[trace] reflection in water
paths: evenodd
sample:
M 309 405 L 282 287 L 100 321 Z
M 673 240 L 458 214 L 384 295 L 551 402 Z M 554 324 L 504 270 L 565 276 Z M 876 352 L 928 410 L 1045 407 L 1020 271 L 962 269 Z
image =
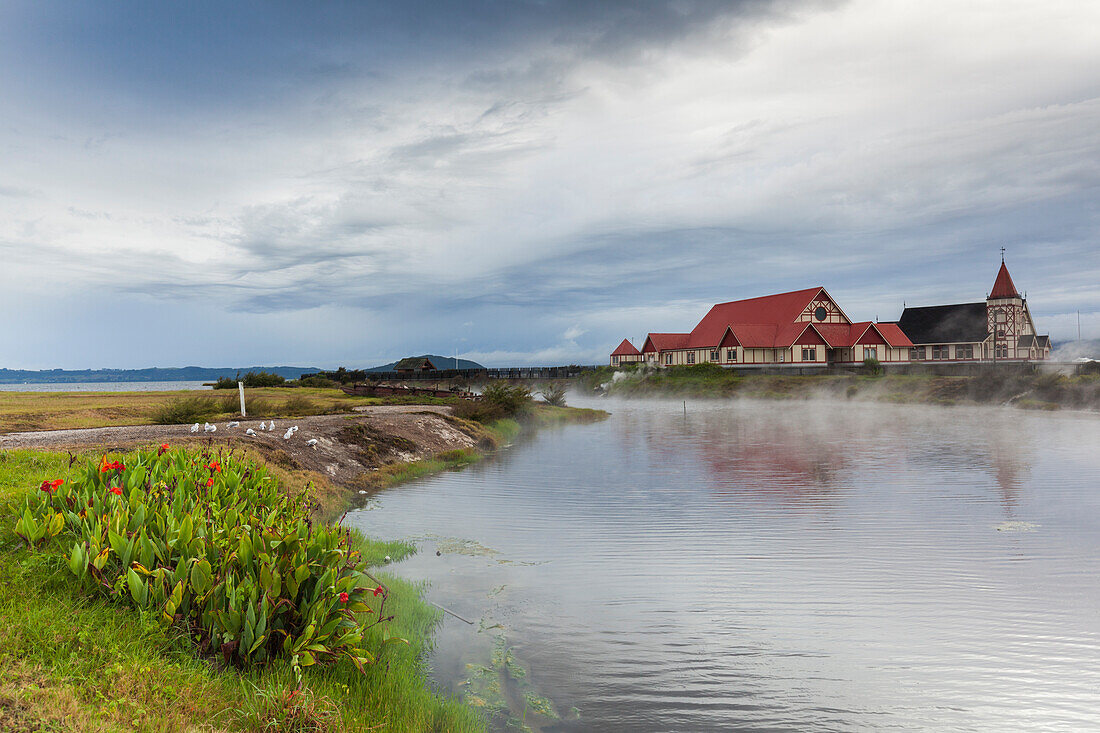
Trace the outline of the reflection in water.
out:
M 774 402 L 690 404 L 609 403 L 614 416 L 605 423 L 547 432 L 496 460 L 383 493 L 376 507 L 348 517 L 370 535 L 419 539 L 423 552 L 395 568 L 405 576 L 431 580 L 430 599 L 478 622 L 472 627 L 449 618 L 441 628 L 432 662 L 440 686 L 497 712 L 496 723 L 544 731 L 619 730 L 1083 729 L 1100 727 L 1100 597 L 1095 580 L 1100 569 L 1098 424 L 1093 417 L 1027 414 L 1007 411 Z

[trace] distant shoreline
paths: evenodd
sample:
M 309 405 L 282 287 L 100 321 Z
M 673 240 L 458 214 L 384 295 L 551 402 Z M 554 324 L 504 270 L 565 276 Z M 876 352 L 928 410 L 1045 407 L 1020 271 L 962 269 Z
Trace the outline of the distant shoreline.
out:
M 261 371 L 273 372 L 287 379 L 298 379 L 302 374 L 320 371 L 315 367 L 277 366 L 221 367 L 188 367 L 130 369 L 72 370 L 55 369 L 51 370 L 13 370 L 0 368 L 0 385 L 25 384 L 105 383 L 128 382 L 212 382 L 220 378 Z

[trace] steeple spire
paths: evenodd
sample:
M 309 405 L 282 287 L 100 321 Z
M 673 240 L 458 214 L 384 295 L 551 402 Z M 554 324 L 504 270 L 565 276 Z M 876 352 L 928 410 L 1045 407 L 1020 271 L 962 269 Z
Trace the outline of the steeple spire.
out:
M 989 299 L 1002 298 L 1013 298 L 1020 297 L 1005 264 L 1003 260 L 1003 247 L 1002 250 L 1002 262 L 993 288 L 989 295 Z

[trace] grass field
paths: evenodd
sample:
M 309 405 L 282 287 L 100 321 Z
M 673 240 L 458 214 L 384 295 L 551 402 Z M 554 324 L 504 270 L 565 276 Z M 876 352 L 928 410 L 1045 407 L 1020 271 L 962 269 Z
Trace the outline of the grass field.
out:
M 96 392 L 2 392 L 0 396 L 0 432 L 8 432 L 151 424 L 157 422 L 157 414 L 173 405 L 198 400 L 210 402 L 216 412 L 209 414 L 209 420 L 239 414 L 239 402 L 237 391 Z M 255 388 L 246 390 L 246 405 L 250 417 L 283 417 L 351 411 L 355 406 L 383 404 L 406 404 L 410 398 L 374 398 L 349 396 L 336 389 L 312 388 Z M 417 398 L 415 404 L 447 404 L 454 400 L 435 398 Z M 201 417 L 178 421 L 191 422 Z
M 69 458 L 65 454 L 13 451 L 0 453 L 0 730 L 159 731 L 477 731 L 484 727 L 476 713 L 456 700 L 441 698 L 428 690 L 423 659 L 439 612 L 421 601 L 418 586 L 383 574 L 391 593 L 390 607 L 397 616 L 390 631 L 409 640 L 410 645 L 389 645 L 380 661 L 362 675 L 349 664 L 306 670 L 304 691 L 290 698 L 294 676 L 287 663 L 276 663 L 265 670 L 245 673 L 221 669 L 195 656 L 187 639 L 134 610 L 79 595 L 62 560 L 46 551 L 27 552 L 14 538 L 11 511 L 25 493 L 35 491 L 42 479 L 69 478 Z M 356 536 L 356 543 L 369 565 L 380 566 L 387 554 L 396 560 L 414 550 L 405 543 L 378 543 Z

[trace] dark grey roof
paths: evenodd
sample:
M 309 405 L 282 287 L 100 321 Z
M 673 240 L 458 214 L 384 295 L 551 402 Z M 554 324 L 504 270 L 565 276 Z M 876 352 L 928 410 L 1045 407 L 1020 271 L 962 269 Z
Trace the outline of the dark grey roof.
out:
M 1021 335 L 1018 340 L 1018 348 L 1026 347 L 1046 348 L 1050 346 L 1050 340 L 1048 335 Z
M 914 344 L 973 343 L 984 341 L 988 337 L 987 322 L 987 307 L 985 302 L 922 307 L 906 307 L 897 324 Z
M 394 366 L 394 371 L 417 370 L 435 370 L 435 366 L 429 359 L 422 357 L 408 357 L 398 361 Z

